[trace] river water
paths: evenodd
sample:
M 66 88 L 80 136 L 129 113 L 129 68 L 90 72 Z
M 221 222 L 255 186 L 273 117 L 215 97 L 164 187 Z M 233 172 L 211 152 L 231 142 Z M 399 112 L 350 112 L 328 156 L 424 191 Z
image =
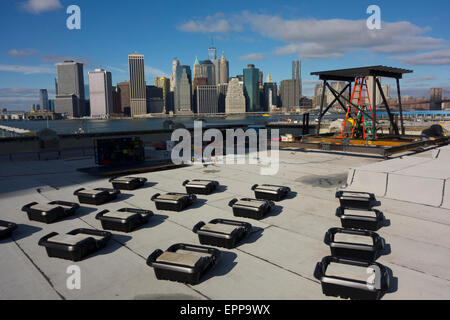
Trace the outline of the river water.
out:
M 19 128 L 37 132 L 47 127 L 55 131 L 59 134 L 90 133 L 115 132 L 143 131 L 160 130 L 167 128 L 168 121 L 178 124 L 182 124 L 187 128 L 194 128 L 194 118 L 190 117 L 172 117 L 170 118 L 127 119 L 115 120 L 92 120 L 88 119 L 72 120 L 38 121 L 0 121 L 0 125 Z M 272 115 L 268 118 L 261 115 L 252 115 L 250 116 L 244 116 L 210 117 L 202 118 L 204 122 L 204 126 L 211 127 L 222 125 L 256 125 L 286 120 L 287 119 L 298 120 L 301 124 L 303 115 Z M 314 123 L 315 116 L 311 115 L 310 124 Z M 11 136 L 11 134 L 3 132 L 3 137 L 7 136 Z M 0 129 L 0 136 L 2 132 Z

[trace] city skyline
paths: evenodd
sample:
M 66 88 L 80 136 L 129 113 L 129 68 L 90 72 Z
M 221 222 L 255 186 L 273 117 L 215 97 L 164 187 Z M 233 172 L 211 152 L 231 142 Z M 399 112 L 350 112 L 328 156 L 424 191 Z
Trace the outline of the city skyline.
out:
M 414 96 L 427 95 L 431 87 L 443 87 L 446 95 L 450 78 L 450 71 L 444 67 L 450 65 L 449 32 L 449 23 L 445 18 L 445 10 L 434 10 L 423 3 L 406 6 L 406 2 L 393 4 L 386 1 L 378 1 L 382 11 L 383 29 L 381 35 L 382 45 L 367 44 L 354 35 L 342 34 L 348 49 L 336 46 L 330 51 L 331 43 L 322 42 L 328 34 L 333 35 L 333 25 L 342 26 L 345 31 L 356 28 L 368 18 L 366 10 L 369 3 L 347 6 L 344 10 L 331 2 L 327 2 L 327 12 L 320 11 L 319 5 L 305 2 L 281 2 L 276 6 L 267 1 L 220 4 L 207 8 L 200 2 L 195 4 L 171 3 L 158 4 L 135 1 L 131 4 L 114 3 L 111 7 L 85 1 L 77 1 L 82 13 L 81 30 L 68 30 L 65 25 L 67 1 L 57 1 L 61 6 L 39 12 L 30 12 L 24 4 L 27 0 L 7 2 L 3 7 L 5 18 L 2 22 L 9 32 L 10 41 L 1 44 L 0 53 L 0 106 L 13 110 L 26 110 L 30 105 L 39 103 L 39 89 L 48 89 L 49 98 L 55 97 L 54 82 L 56 75 L 55 63 L 70 59 L 84 63 L 84 75 L 86 83 L 88 73 L 98 68 L 112 72 L 113 84 L 129 80 L 127 56 L 135 50 L 145 56 L 145 79 L 147 84 L 152 84 L 155 77 L 170 77 L 173 57 L 177 57 L 181 63 L 192 67 L 196 56 L 201 60 L 207 60 L 212 35 L 219 59 L 223 50 L 230 65 L 230 78 L 240 74 L 248 64 L 253 64 L 265 74 L 271 73 L 274 82 L 278 83 L 291 78 L 291 65 L 293 60 L 302 60 L 303 91 L 306 96 L 312 96 L 318 79 L 309 74 L 313 71 L 346 68 L 354 66 L 383 64 L 409 68 L 415 71 L 413 75 L 405 77 L 402 90 L 406 94 Z M 131 12 L 141 5 L 143 12 L 158 12 L 143 23 L 134 18 L 130 23 Z M 316 38 L 315 42 L 299 35 L 301 30 L 308 31 Z M 313 50 L 314 45 L 323 45 L 323 57 Z M 449 6 L 445 1 L 438 1 L 434 6 Z M 316 28 L 304 26 L 304 21 L 310 21 Z M 396 43 L 400 35 L 408 43 Z M 102 15 L 102 26 L 94 19 Z M 249 13 L 253 5 L 259 9 Z M 151 37 L 151 41 L 143 41 L 147 35 Z M 261 24 L 262 19 L 267 21 L 267 27 Z M 123 38 L 132 31 L 131 37 Z M 291 31 L 284 35 L 282 31 Z

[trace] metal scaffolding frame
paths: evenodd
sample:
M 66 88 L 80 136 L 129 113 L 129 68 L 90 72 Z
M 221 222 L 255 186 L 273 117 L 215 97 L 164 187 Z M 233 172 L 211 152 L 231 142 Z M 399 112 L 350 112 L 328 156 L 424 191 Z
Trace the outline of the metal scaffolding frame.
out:
M 383 104 L 387 111 L 392 128 L 397 136 L 404 136 L 405 132 L 402 103 L 401 98 L 400 81 L 405 73 L 412 73 L 412 70 L 390 67 L 380 65 L 374 66 L 346 69 L 317 72 L 312 72 L 311 75 L 318 75 L 319 79 L 323 81 L 322 92 L 322 98 L 318 122 L 318 134 L 320 134 L 321 123 L 323 118 L 328 111 L 337 101 L 346 113 L 350 107 L 360 108 L 350 100 L 351 98 L 352 84 L 361 78 L 367 78 L 372 77 L 373 81 L 373 90 L 372 94 L 373 106 L 373 115 L 366 115 L 373 119 L 373 130 L 375 137 L 377 130 L 377 111 L 376 98 L 378 89 L 383 100 Z M 384 92 L 378 77 L 384 77 L 396 79 L 400 115 L 401 129 L 401 134 L 392 114 Z M 338 92 L 329 84 L 329 81 L 339 81 L 348 82 L 344 89 Z M 327 87 L 335 98 L 326 108 L 325 106 L 325 98 Z M 347 99 L 343 94 L 348 88 L 351 95 Z M 348 103 L 348 107 L 343 104 L 342 99 Z

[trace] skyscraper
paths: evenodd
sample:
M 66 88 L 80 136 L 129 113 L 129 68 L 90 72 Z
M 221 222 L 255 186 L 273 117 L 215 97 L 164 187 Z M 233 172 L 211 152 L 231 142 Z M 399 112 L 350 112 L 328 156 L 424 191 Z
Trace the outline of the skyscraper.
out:
M 121 97 L 120 91 L 118 87 L 114 87 L 113 85 L 112 89 L 113 109 L 113 114 L 118 115 L 122 114 Z
M 302 85 L 301 66 L 301 61 L 297 60 L 296 60 L 292 62 L 292 78 L 293 80 L 297 80 L 299 85 L 299 90 L 300 98 L 302 95 Z
M 221 66 L 221 62 L 220 59 L 215 59 L 217 60 L 213 60 L 212 62 L 214 66 L 215 76 L 215 84 L 217 85 L 219 84 L 221 79 L 220 80 L 220 75 L 221 69 L 220 71 Z
M 198 86 L 196 91 L 197 111 L 198 114 L 218 114 L 218 106 L 217 85 L 205 85 L 207 86 L 201 85 L 203 86 Z
M 201 85 L 208 85 L 208 83 L 207 78 L 203 77 L 196 77 L 198 78 L 194 78 L 193 85 L 192 84 L 193 90 L 194 93 L 196 89 L 196 88 Z
M 162 89 L 163 91 L 163 102 L 165 110 L 165 111 L 169 110 L 171 106 L 170 95 L 170 85 L 171 87 L 170 79 L 165 77 L 160 77 L 162 78 L 157 77 L 159 78 L 155 78 L 155 86 Z
M 194 63 L 193 72 L 193 79 L 195 80 L 197 78 L 203 77 L 202 70 L 201 66 L 197 57 L 196 58 Z
M 430 91 L 430 110 L 442 110 L 442 99 L 443 89 L 441 88 L 431 88 Z
M 268 82 L 264 83 L 264 100 L 263 107 L 264 111 L 271 111 L 273 107 L 277 107 L 277 99 L 278 95 L 277 84 L 272 82 Z
M 171 92 L 175 92 L 176 82 L 176 69 L 180 64 L 179 60 L 175 58 L 172 63 L 172 72 L 170 80 L 170 90 Z
M 208 82 L 208 85 L 214 85 L 216 84 L 216 80 L 215 65 L 210 60 L 206 60 L 201 62 L 201 72 L 204 78 L 205 77 L 206 77 Z
M 147 113 L 146 98 L 146 87 L 144 65 L 144 55 L 136 53 L 129 55 L 129 67 L 130 89 L 130 102 L 131 116 L 146 114 Z
M 89 88 L 89 84 L 88 84 L 84 86 L 85 94 L 85 101 L 89 100 L 90 98 Z
M 219 84 L 220 80 L 220 59 L 217 59 L 217 50 L 214 44 L 214 40 L 215 39 L 211 38 L 211 45 L 208 51 L 208 58 L 210 62 L 213 66 L 214 67 L 212 71 L 213 75 L 213 76 L 208 75 L 205 73 L 205 69 L 203 69 L 203 77 L 207 77 L 208 79 L 208 84 L 211 85 L 215 85 Z
M 164 104 L 163 93 L 163 89 L 156 86 L 146 86 L 147 108 L 147 113 L 152 113 L 156 114 L 165 112 L 164 111 Z
M 192 79 L 191 70 L 189 66 L 185 65 L 179 65 L 176 69 L 176 77 L 175 100 L 175 108 L 177 113 L 192 113 L 192 90 L 191 92 Z
M 229 114 L 240 113 L 246 113 L 246 100 L 243 89 L 238 78 L 232 78 L 229 83 L 226 96 L 225 109 L 225 113 Z
M 196 77 L 198 78 L 194 78 L 192 86 L 193 100 L 193 106 L 192 108 L 193 112 L 198 112 L 197 103 L 197 87 L 200 86 L 204 86 L 208 85 L 208 83 L 207 78 L 203 77 Z
M 292 109 L 296 107 L 299 107 L 300 95 L 298 89 L 298 80 L 294 79 L 290 80 L 284 80 L 281 82 L 280 89 L 280 95 L 283 111 L 288 112 Z
M 62 95 L 75 94 L 79 99 L 84 100 L 85 97 L 84 92 L 83 64 L 69 60 L 64 62 L 56 64 L 57 70 L 57 76 L 58 94 Z
M 226 59 L 224 53 L 225 52 L 222 52 L 222 56 L 220 60 L 219 67 L 220 72 L 219 73 L 218 77 L 219 81 L 219 84 L 224 84 L 228 83 L 229 77 L 229 63 Z
M 247 98 L 246 112 L 260 112 L 260 104 L 259 81 L 259 69 L 255 68 L 254 64 L 249 64 L 247 68 L 243 70 L 244 76 L 244 92 Z
M 69 60 L 62 63 L 57 63 L 57 95 L 55 101 L 55 108 L 57 113 L 61 113 L 71 117 L 81 117 L 86 116 L 85 103 L 84 83 L 83 64 Z
M 259 71 L 259 79 L 258 81 L 260 90 L 261 89 L 263 89 L 264 80 L 263 79 L 263 72 L 261 71 Z
M 266 105 L 266 110 L 270 112 L 272 109 L 277 108 L 277 94 L 274 94 L 274 90 L 271 88 L 269 88 L 266 93 L 265 91 Z
M 313 106 L 316 107 L 320 107 L 322 103 L 322 97 L 323 87 L 321 84 L 317 84 L 315 87 L 314 92 Z
M 198 85 L 206 85 L 208 84 L 207 79 L 203 74 L 203 69 L 197 57 L 196 58 L 194 63 L 193 72 L 193 78 L 192 91 L 194 96 L 196 93 L 196 89 Z M 194 105 L 196 101 L 194 97 Z
M 214 47 L 214 42 L 212 38 L 212 41 L 211 46 L 208 51 L 208 56 L 210 61 L 213 61 L 217 59 L 217 50 L 215 46 Z
M 94 71 L 88 73 L 89 83 L 91 117 L 103 117 L 111 115 L 114 112 L 113 107 L 112 84 L 112 78 L 111 73 L 102 69 L 97 69 Z
M 335 81 L 329 83 L 334 90 L 338 92 L 340 92 L 344 89 L 347 84 L 346 82 L 342 81 Z M 335 100 L 335 97 L 331 91 L 332 90 L 327 90 L 326 95 L 326 103 L 329 104 Z M 340 100 L 343 105 L 347 105 L 345 98 L 349 99 L 349 94 L 348 90 L 347 90 L 343 92 L 343 93 L 339 100 Z M 342 110 L 341 105 L 337 100 L 333 105 L 332 107 L 334 111 L 339 112 Z M 376 99 L 381 102 L 381 95 L 378 94 L 379 97 Z M 355 97 L 357 96 L 356 94 Z
M 366 96 L 366 103 L 369 103 L 368 100 L 370 97 L 370 103 L 373 109 L 375 101 L 377 106 L 378 105 L 382 103 L 382 97 L 380 91 L 378 87 L 374 81 L 374 78 L 371 76 L 366 78 L 368 93 L 369 91 L 368 97 L 367 94 L 366 89 L 367 88 L 363 87 L 363 96 Z M 375 100 L 374 102 L 373 93 L 373 89 L 375 85 L 376 87 L 376 102 Z M 381 83 L 381 77 L 377 77 L 378 81 L 380 81 L 380 85 Z M 354 100 L 358 99 L 356 96 Z
M 222 83 L 217 86 L 218 98 L 218 112 L 221 113 L 225 113 L 226 105 L 226 97 L 229 83 Z
M 40 105 L 43 110 L 49 110 L 48 92 L 47 89 L 40 89 Z
M 121 113 L 125 114 L 123 115 L 131 116 L 130 101 L 130 95 L 129 82 L 121 82 L 117 84 L 117 90 L 119 91 L 120 95 Z
M 54 99 L 49 99 L 49 110 L 54 112 L 55 110 L 55 103 Z
M 58 95 L 55 99 L 55 112 L 60 114 L 66 117 L 76 118 L 81 116 L 80 113 L 80 107 L 79 109 L 80 100 L 74 95 Z
M 384 84 L 386 85 L 382 85 L 382 88 L 385 95 L 386 99 L 390 99 L 391 97 L 391 86 L 388 84 Z

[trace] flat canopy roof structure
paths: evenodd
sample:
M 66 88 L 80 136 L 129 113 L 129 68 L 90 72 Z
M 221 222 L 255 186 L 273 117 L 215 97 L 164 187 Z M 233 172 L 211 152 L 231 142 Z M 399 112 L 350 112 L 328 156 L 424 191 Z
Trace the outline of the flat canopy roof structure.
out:
M 357 77 L 368 77 L 372 76 L 381 77 L 387 77 L 391 78 L 402 79 L 403 74 L 410 73 L 414 71 L 405 69 L 399 68 L 390 67 L 379 65 L 378 66 L 374 66 L 354 68 L 336 70 L 328 71 L 316 72 L 312 72 L 311 75 L 318 75 L 321 81 L 322 80 L 347 81 L 351 82 L 355 82 Z
M 318 134 L 320 135 L 321 120 L 328 111 L 336 102 L 340 105 L 347 115 L 344 123 L 344 127 L 351 110 L 354 108 L 365 117 L 369 120 L 369 126 L 371 129 L 371 139 L 377 140 L 377 121 L 376 117 L 377 107 L 376 101 L 377 89 L 381 95 L 383 104 L 379 106 L 385 106 L 391 125 L 394 130 L 396 136 L 405 135 L 405 131 L 403 119 L 403 113 L 401 100 L 400 81 L 405 73 L 411 73 L 414 71 L 405 69 L 379 65 L 377 66 L 371 66 L 336 70 L 317 72 L 312 72 L 311 75 L 317 75 L 323 82 L 322 96 L 320 110 L 318 128 Z M 379 77 L 386 77 L 396 79 L 400 115 L 401 129 L 401 134 L 397 124 L 394 121 L 394 117 L 391 112 L 384 92 Z M 343 81 L 348 83 L 340 92 L 334 89 L 329 83 L 329 81 Z M 335 99 L 325 107 L 325 95 L 327 87 L 333 95 Z M 367 91 L 369 103 L 370 114 L 363 110 L 365 102 L 363 101 L 364 95 L 363 91 Z M 372 96 L 369 97 L 367 81 L 368 78 L 373 78 Z M 359 99 L 356 105 L 353 100 L 356 91 L 359 95 Z M 352 95 L 352 85 L 355 81 L 355 87 Z M 348 97 L 344 96 L 348 88 Z M 355 90 L 359 86 L 359 91 Z

